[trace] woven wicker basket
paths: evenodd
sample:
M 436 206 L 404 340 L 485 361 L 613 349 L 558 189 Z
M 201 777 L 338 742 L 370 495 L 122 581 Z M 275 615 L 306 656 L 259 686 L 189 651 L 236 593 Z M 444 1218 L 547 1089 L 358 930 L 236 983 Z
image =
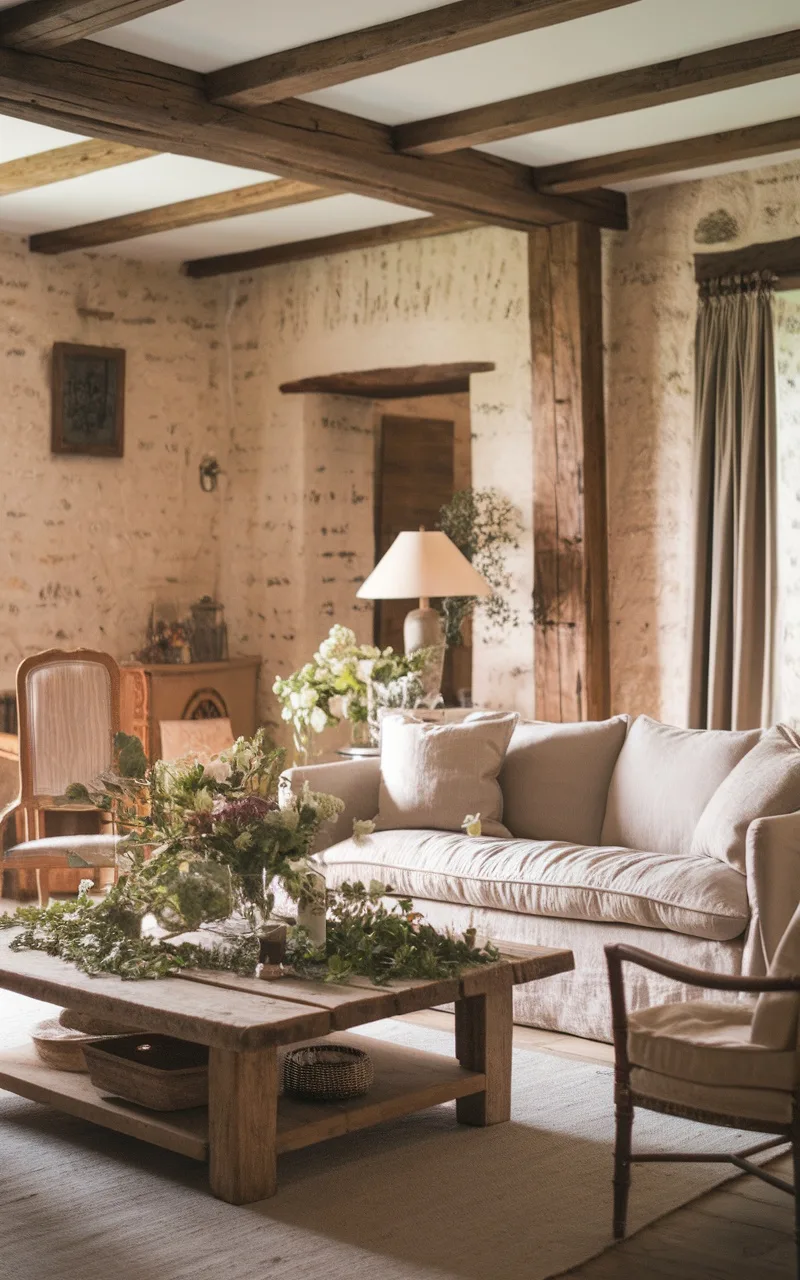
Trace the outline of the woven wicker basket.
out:
M 56 1019 L 48 1019 L 37 1024 L 31 1031 L 31 1038 L 38 1057 L 47 1066 L 58 1070 L 70 1072 L 87 1072 L 88 1068 L 84 1054 L 84 1047 L 93 1043 L 97 1037 L 66 1027 Z
M 283 1080 L 285 1093 L 291 1095 L 319 1101 L 337 1101 L 365 1095 L 373 1083 L 374 1071 L 372 1060 L 366 1052 L 350 1046 L 330 1043 L 290 1050 L 285 1056 Z

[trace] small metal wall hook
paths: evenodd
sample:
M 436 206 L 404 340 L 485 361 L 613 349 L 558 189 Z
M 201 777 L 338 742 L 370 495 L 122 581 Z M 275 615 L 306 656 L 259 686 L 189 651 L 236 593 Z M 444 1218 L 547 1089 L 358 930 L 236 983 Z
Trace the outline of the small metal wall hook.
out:
M 218 477 L 222 473 L 222 469 L 216 458 L 210 455 L 206 455 L 199 464 L 199 473 L 201 489 L 205 492 L 210 493 L 216 491 L 218 484 Z

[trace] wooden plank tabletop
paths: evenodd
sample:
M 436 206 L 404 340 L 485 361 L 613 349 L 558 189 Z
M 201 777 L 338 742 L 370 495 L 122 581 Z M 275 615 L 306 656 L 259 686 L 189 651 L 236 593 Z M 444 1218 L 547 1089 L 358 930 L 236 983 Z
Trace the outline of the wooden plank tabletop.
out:
M 382 1018 L 413 1012 L 573 969 L 574 955 L 566 949 L 497 944 L 503 955 L 497 963 L 464 969 L 459 976 L 433 980 L 400 980 L 381 987 L 356 976 L 346 984 L 333 984 L 291 976 L 271 981 L 224 972 L 188 970 L 173 978 L 127 982 L 111 975 L 92 978 L 60 959 L 35 951 L 13 952 L 5 939 L 0 939 L 0 985 L 21 994 L 103 1016 L 146 1030 L 156 1030 L 207 1045 L 242 1050 L 270 1045 L 283 1045 L 353 1027 Z

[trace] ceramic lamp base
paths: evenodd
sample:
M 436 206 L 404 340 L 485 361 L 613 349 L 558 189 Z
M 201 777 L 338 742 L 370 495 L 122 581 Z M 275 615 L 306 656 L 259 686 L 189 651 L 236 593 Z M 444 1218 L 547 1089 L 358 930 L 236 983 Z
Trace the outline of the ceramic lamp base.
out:
M 406 615 L 403 632 L 405 653 L 408 655 L 424 648 L 440 646 L 444 644 L 443 628 L 440 614 L 436 609 L 429 607 L 421 607 L 411 611 Z

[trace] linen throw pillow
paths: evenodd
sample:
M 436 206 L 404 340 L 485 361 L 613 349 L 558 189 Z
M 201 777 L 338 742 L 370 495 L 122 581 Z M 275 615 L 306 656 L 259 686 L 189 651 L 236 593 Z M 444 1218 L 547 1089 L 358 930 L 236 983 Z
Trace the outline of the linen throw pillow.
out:
M 725 862 L 744 874 L 747 831 L 750 823 L 756 819 L 794 812 L 800 809 L 800 741 L 788 726 L 778 725 L 765 734 L 761 740 L 736 766 L 711 797 L 699 820 L 692 840 L 691 851 L 693 855 L 709 856 Z
M 695 829 L 702 813 L 715 791 L 737 764 L 759 741 L 762 731 L 758 729 L 748 731 L 688 730 L 667 725 L 641 715 L 631 727 L 616 763 L 611 780 L 601 840 L 604 846 L 621 846 L 650 852 L 689 855 Z
M 557 840 L 590 847 L 599 844 L 611 777 L 630 722 L 628 716 L 621 715 L 598 722 L 557 723 L 521 721 L 514 730 L 500 775 L 504 804 L 504 823 L 515 837 L 536 840 Z
M 510 833 L 503 824 L 503 799 L 498 777 L 511 736 L 519 717 L 515 712 L 481 716 L 459 724 L 426 723 L 407 713 L 385 715 L 381 724 L 381 775 L 377 827 L 382 830 L 415 828 L 460 831 L 466 815 L 480 813 L 483 835 L 507 837 Z

